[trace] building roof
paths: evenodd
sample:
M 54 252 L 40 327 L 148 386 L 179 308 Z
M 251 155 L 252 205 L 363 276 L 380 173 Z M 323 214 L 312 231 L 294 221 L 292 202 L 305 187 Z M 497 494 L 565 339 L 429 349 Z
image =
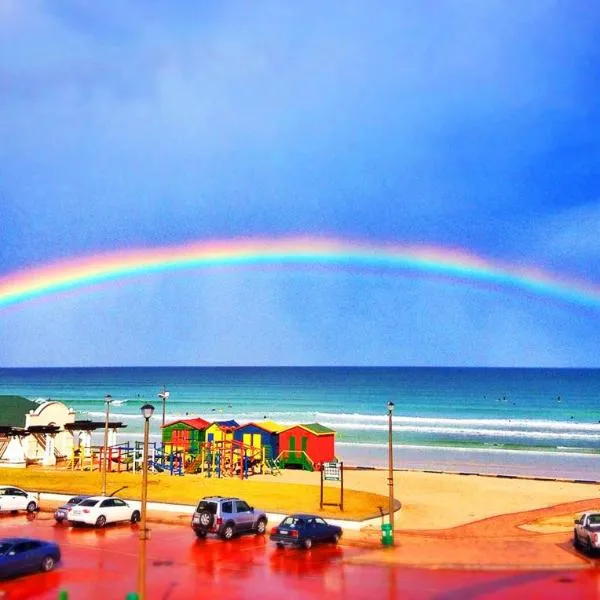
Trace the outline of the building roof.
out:
M 164 427 L 168 427 L 180 423 L 187 425 L 195 429 L 200 430 L 204 429 L 208 427 L 210 423 L 202 418 L 197 417 L 197 418 L 184 419 L 180 419 L 167 423 L 165 423 Z
M 27 399 L 21 396 L 11 395 L 0 395 L 0 426 L 24 427 L 26 422 L 26 415 L 31 410 L 35 410 L 39 405 L 35 402 Z
M 262 429 L 270 433 L 277 433 L 289 427 L 273 422 L 275 421 L 270 421 L 264 420 L 266 421 L 253 422 L 247 423 L 238 427 L 241 429 L 247 426 L 251 425 Z
M 220 428 L 235 428 L 239 426 L 239 425 L 235 420 L 231 419 L 232 420 L 216 421 L 212 422 L 211 425 L 216 425 Z
M 335 430 L 329 428 L 318 423 L 312 423 L 310 424 L 299 424 L 288 427 L 281 431 L 287 431 L 296 427 L 302 428 L 318 436 L 325 435 L 335 434 Z

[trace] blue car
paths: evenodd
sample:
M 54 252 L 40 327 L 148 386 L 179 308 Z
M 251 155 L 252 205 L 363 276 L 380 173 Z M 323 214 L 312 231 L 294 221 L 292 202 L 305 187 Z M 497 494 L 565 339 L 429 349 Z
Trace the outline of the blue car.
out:
M 329 541 L 337 544 L 342 536 L 342 528 L 335 525 L 329 524 L 319 516 L 310 514 L 294 514 L 288 516 L 276 527 L 271 530 L 270 539 L 275 542 L 278 548 L 282 548 L 285 546 L 292 546 L 310 549 L 315 542 L 324 542 Z
M 0 579 L 5 579 L 28 573 L 40 571 L 46 572 L 52 570 L 61 557 L 60 548 L 56 543 L 47 541 L 27 538 L 0 538 Z

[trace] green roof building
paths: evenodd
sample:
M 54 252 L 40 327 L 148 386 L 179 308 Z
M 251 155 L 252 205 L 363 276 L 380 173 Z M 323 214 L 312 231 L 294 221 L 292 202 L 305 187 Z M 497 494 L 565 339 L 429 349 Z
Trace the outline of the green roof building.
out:
M 0 426 L 7 427 L 25 427 L 26 423 L 26 416 L 31 410 L 35 410 L 39 405 L 35 402 L 20 396 L 10 395 L 0 395 Z

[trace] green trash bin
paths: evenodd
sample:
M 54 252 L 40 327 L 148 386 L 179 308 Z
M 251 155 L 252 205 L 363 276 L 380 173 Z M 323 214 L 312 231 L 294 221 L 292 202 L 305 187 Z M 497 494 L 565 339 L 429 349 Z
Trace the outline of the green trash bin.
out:
M 391 546 L 394 544 L 393 533 L 391 524 L 387 523 L 383 523 L 381 526 L 382 533 L 382 537 L 381 539 L 382 545 L 387 546 Z

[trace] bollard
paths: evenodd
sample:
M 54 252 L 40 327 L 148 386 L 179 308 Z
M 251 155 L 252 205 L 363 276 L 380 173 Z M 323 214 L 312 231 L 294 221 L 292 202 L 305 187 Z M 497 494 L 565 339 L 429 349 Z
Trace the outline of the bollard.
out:
M 387 546 L 393 546 L 394 544 L 393 532 L 391 526 L 391 524 L 387 523 L 383 523 L 381 526 L 382 533 L 382 537 L 381 539 L 382 545 Z

